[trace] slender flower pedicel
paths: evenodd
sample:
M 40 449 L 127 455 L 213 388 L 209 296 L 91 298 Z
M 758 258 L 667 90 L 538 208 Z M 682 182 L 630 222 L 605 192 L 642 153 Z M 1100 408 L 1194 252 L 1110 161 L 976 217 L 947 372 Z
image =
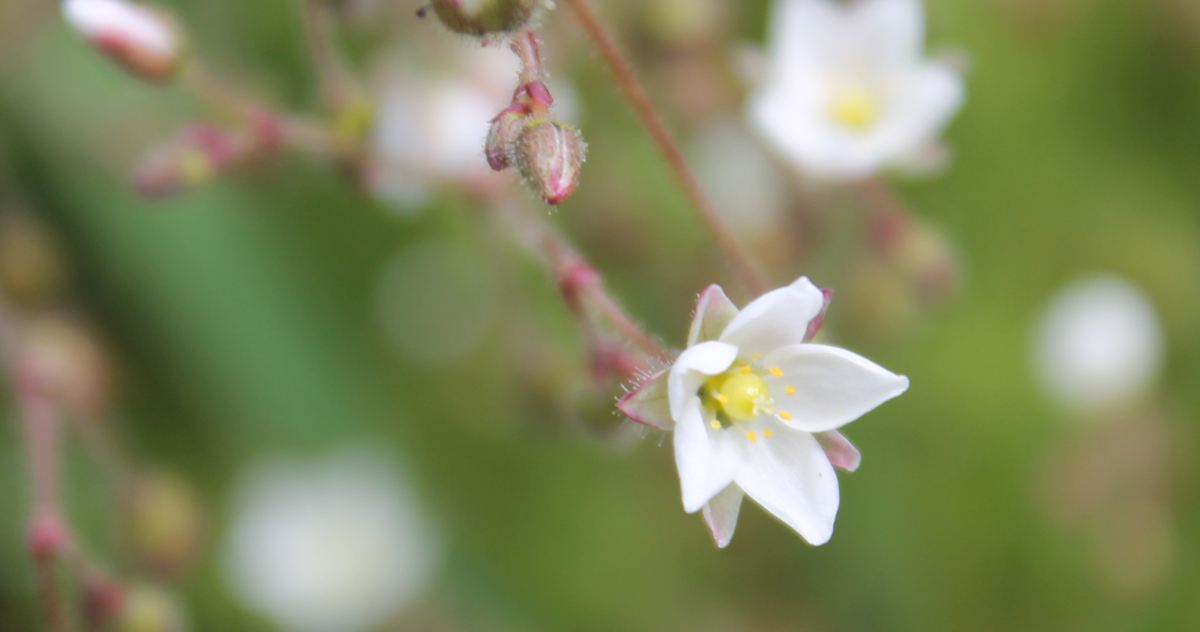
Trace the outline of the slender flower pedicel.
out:
M 807 175 L 832 180 L 857 180 L 877 174 L 881 169 L 919 163 L 932 152 L 940 132 L 963 103 L 964 87 L 959 73 L 947 63 L 923 58 L 924 21 L 921 0 L 857 0 L 848 4 L 829 0 L 777 0 L 772 16 L 767 74 L 763 83 L 750 101 L 747 114 L 753 127 L 773 149 Z
M 810 342 L 820 327 L 832 292 L 823 292 L 804 277 L 791 285 L 768 293 L 738 311 L 719 286 L 711 286 L 701 294 L 685 350 L 670 368 L 653 376 L 619 402 L 619 409 L 636 421 L 674 432 L 675 457 L 680 476 L 684 508 L 689 514 L 702 510 L 718 546 L 723 547 L 732 539 L 743 495 L 749 496 L 816 546 L 830 540 L 839 503 L 838 483 L 832 466 L 854 471 L 861 456 L 837 429 L 907 390 L 909 380 L 846 350 Z

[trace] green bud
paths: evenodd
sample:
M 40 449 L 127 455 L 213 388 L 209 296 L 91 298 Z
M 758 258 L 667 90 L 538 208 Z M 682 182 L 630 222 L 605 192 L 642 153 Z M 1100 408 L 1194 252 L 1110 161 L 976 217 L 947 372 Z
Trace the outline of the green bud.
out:
M 438 17 L 450 30 L 464 34 L 478 36 L 515 31 L 523 27 L 530 22 L 540 4 L 539 0 L 433 0 L 431 6 Z

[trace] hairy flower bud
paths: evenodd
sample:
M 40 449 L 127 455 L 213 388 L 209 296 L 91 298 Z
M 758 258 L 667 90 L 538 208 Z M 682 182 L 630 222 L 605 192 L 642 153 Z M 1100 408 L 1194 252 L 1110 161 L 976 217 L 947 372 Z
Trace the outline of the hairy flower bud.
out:
M 174 77 L 180 65 L 184 45 L 179 31 L 170 17 L 160 11 L 126 0 L 66 0 L 62 8 L 65 19 L 98 49 L 139 77 L 154 82 L 164 82 Z
M 527 123 L 517 141 L 514 154 L 516 163 L 528 186 L 550 205 L 557 205 L 565 201 L 572 195 L 579 183 L 581 165 L 585 158 L 586 146 L 579 133 L 573 126 L 546 119 L 536 119 Z
M 525 113 L 511 109 L 503 112 L 492 121 L 485 147 L 486 157 L 491 168 L 496 171 L 504 171 L 513 165 L 515 146 L 521 134 L 524 130 L 527 117 Z
M 495 33 L 510 32 L 525 26 L 533 17 L 540 3 L 539 0 L 433 0 L 431 6 L 440 20 L 450 29 L 459 33 L 476 36 L 482 36 Z

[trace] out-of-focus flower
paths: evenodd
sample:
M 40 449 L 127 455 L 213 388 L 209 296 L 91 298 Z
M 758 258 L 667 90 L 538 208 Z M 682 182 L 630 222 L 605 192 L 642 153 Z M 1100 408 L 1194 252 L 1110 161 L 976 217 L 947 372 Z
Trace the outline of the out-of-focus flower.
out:
M 486 189 L 503 185 L 504 179 L 489 168 L 484 150 L 491 120 L 511 101 L 520 63 L 512 52 L 496 47 L 448 51 L 441 59 L 448 67 L 444 75 L 430 75 L 428 70 L 414 68 L 399 61 L 390 63 L 380 75 L 379 97 L 373 144 L 378 161 L 371 176 L 371 184 L 379 195 L 408 209 L 417 209 L 439 184 L 459 185 L 471 189 Z
M 163 12 L 137 3 L 124 0 L 66 0 L 63 4 L 63 15 L 73 28 L 79 31 L 99 50 L 142 78 L 157 82 L 166 81 L 174 76 L 179 66 L 184 46 L 179 32 L 172 19 Z
M 860 0 L 847 4 L 826 0 L 777 0 L 772 17 L 768 66 L 763 83 L 750 101 L 748 115 L 754 127 L 772 148 L 807 175 L 836 180 L 856 180 L 873 175 L 886 167 L 897 166 L 923 156 L 964 100 L 964 86 L 959 73 L 945 63 L 923 57 L 923 9 L 919 0 Z
M 31 217 L 19 212 L 5 212 L 0 217 L 0 292 L 23 307 L 36 308 L 45 307 L 60 299 L 66 284 L 67 274 L 61 252 L 53 237 L 42 224 Z
M 101 414 L 110 402 L 112 394 L 112 369 L 109 357 L 92 332 L 76 321 L 61 316 L 44 316 L 32 322 L 24 341 L 21 362 L 46 380 L 48 386 L 68 412 L 84 420 L 91 420 Z
M 176 477 L 161 473 L 142 476 L 133 487 L 127 519 L 131 546 L 141 565 L 157 576 L 167 579 L 177 578 L 190 569 L 199 554 L 204 534 L 203 513 L 191 489 Z
M 375 627 L 419 597 L 436 568 L 439 545 L 410 489 L 381 455 L 354 452 L 343 454 L 322 463 L 310 465 L 281 461 L 264 463 L 252 471 L 241 485 L 228 552 L 228 573 L 238 596 L 286 629 L 297 632 L 359 632 Z
M 171 594 L 158 587 L 147 585 L 136 585 L 123 591 L 117 613 L 111 629 L 117 632 L 183 632 L 188 628 L 179 601 Z
M 816 546 L 830 539 L 839 503 L 838 482 L 832 466 L 857 469 L 860 453 L 836 430 L 905 391 L 910 381 L 846 350 L 809 342 L 821 325 L 831 293 L 823 292 L 803 277 L 790 286 L 767 293 L 739 312 L 717 285 L 701 294 L 686 349 L 669 369 L 654 376 L 618 404 L 622 411 L 637 421 L 674 431 L 675 456 L 680 475 L 684 508 L 690 513 L 702 510 L 718 546 L 726 547 L 734 532 L 741 501 L 746 494 Z
M 745 239 L 757 239 L 779 234 L 780 221 L 787 202 L 788 193 L 782 172 L 757 142 L 738 123 L 722 121 L 708 127 L 699 134 L 694 153 L 694 162 L 703 186 L 732 229 Z
M 1083 279 L 1068 286 L 1053 299 L 1037 328 L 1034 358 L 1037 370 L 1048 391 L 1065 407 L 1083 415 L 1113 410 L 1135 402 L 1152 384 L 1160 368 L 1163 356 L 1163 337 L 1153 305 L 1137 288 L 1119 278 L 1103 276 Z

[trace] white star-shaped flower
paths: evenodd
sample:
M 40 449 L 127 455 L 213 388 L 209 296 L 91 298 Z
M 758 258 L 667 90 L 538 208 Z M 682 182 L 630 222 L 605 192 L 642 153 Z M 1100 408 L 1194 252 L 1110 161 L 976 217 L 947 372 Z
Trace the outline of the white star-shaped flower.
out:
M 836 430 L 905 391 L 910 381 L 844 349 L 809 342 L 821 325 L 831 292 L 823 292 L 803 277 L 792 285 L 767 293 L 739 312 L 718 286 L 711 286 L 701 294 L 689 336 L 688 347 L 670 368 L 655 375 L 620 401 L 619 408 L 634 420 L 674 432 L 675 455 L 681 481 L 684 508 L 689 514 L 702 510 L 718 546 L 725 547 L 732 538 L 743 495 L 747 495 L 816 546 L 830 539 L 840 499 L 834 465 L 853 471 L 859 465 L 860 453 Z
M 832 180 L 855 180 L 871 176 L 886 168 L 917 164 L 936 151 L 938 135 L 964 101 L 964 86 L 960 74 L 948 64 L 923 57 L 923 9 L 919 0 L 859 0 L 849 3 L 826 0 L 778 0 L 773 11 L 765 79 L 748 104 L 750 123 L 773 149 L 807 175 Z

